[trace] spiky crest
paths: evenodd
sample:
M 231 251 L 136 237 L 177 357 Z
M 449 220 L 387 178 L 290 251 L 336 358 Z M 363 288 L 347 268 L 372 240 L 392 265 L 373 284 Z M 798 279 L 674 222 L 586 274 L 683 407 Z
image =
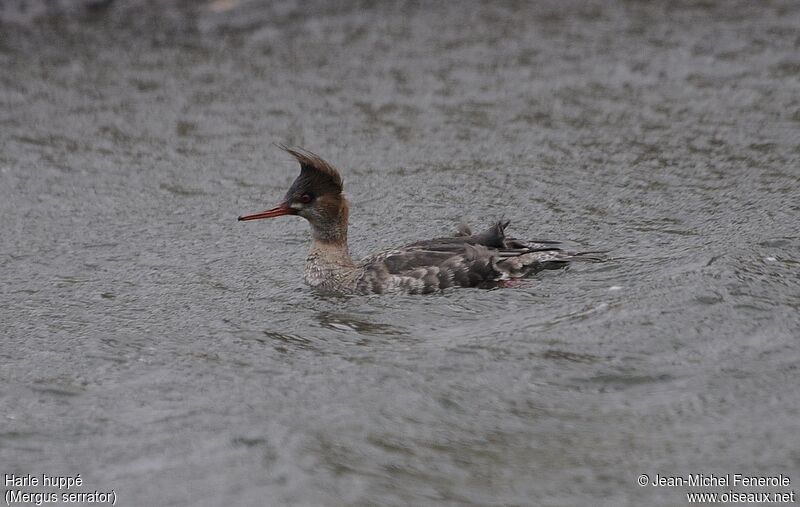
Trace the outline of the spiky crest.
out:
M 343 180 L 337 169 L 317 155 L 311 152 L 306 150 L 290 148 L 284 145 L 277 145 L 282 149 L 291 155 L 297 160 L 301 167 L 301 172 L 298 178 L 298 183 L 302 183 L 311 187 L 337 194 L 343 192 Z

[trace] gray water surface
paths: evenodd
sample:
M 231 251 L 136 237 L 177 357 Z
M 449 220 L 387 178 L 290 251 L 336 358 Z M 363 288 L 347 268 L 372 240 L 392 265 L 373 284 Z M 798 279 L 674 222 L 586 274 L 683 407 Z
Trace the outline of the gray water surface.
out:
M 468 505 L 686 505 L 687 488 L 639 487 L 638 475 L 734 474 L 791 476 L 792 486 L 762 491 L 800 490 L 800 371 L 800 4 L 793 2 L 498 2 L 385 4 L 230 1 L 136 2 L 4 3 L 0 13 L 0 381 L 0 473 L 82 475 L 86 490 L 116 490 L 119 505 Z M 301 282 L 309 227 L 298 217 L 237 224 L 236 215 L 268 208 L 280 199 L 299 169 L 273 142 L 305 147 L 341 168 L 351 203 L 351 249 L 355 255 L 449 233 L 463 219 L 478 229 L 505 215 L 517 237 L 565 239 L 582 248 L 611 250 L 612 261 L 537 275 L 517 289 L 453 289 L 437 295 L 340 298 L 317 295 Z

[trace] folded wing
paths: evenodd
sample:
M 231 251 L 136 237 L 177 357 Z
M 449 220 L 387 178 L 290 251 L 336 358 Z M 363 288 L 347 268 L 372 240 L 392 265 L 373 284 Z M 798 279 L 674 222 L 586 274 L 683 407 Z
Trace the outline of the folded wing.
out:
M 454 286 L 470 287 L 506 279 L 523 277 L 544 269 L 555 269 L 565 266 L 570 260 L 600 260 L 599 256 L 594 254 L 569 252 L 562 250 L 555 241 L 523 241 L 505 236 L 505 229 L 509 223 L 500 221 L 481 233 L 471 234 L 468 228 L 463 227 L 459 236 L 439 238 L 410 244 L 404 247 L 379 253 L 362 260 L 363 273 L 357 283 L 359 292 L 368 293 L 399 292 L 418 293 L 428 293 Z

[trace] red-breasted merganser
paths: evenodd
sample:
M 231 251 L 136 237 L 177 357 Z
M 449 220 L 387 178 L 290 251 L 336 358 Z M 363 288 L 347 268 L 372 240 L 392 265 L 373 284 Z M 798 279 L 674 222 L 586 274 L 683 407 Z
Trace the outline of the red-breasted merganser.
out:
M 596 252 L 567 252 L 556 246 L 557 242 L 526 242 L 504 236 L 508 221 L 500 221 L 482 233 L 473 234 L 464 225 L 455 236 L 432 239 L 377 253 L 355 263 L 349 253 L 347 240 L 349 207 L 343 192 L 343 181 L 338 171 L 330 164 L 311 152 L 280 146 L 299 162 L 301 171 L 279 205 L 263 212 L 238 217 L 242 221 L 298 214 L 311 224 L 312 242 L 305 265 L 304 279 L 307 284 L 324 292 L 341 294 L 428 293 L 454 286 L 473 287 L 519 278 L 541 270 L 563 267 L 571 260 L 600 260 Z

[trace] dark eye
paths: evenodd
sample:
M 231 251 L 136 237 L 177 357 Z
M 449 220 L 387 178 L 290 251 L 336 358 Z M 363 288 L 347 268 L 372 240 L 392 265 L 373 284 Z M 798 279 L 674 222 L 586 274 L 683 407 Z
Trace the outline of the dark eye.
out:
M 307 193 L 300 196 L 299 201 L 304 204 L 310 203 L 312 200 L 312 196 L 309 194 Z

